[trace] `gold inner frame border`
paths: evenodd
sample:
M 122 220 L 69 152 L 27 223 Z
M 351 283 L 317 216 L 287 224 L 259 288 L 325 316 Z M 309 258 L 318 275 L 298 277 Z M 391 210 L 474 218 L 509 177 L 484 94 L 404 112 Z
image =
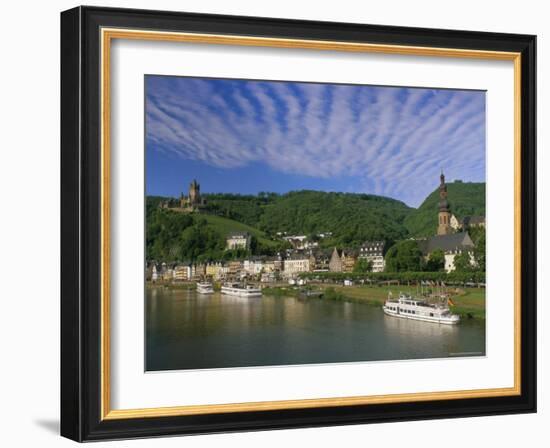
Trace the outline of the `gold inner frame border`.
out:
M 295 409 L 375 404 L 415 402 L 439 400 L 513 396 L 521 394 L 521 181 L 521 53 L 464 49 L 344 42 L 317 40 L 291 39 L 176 32 L 165 32 L 133 29 L 101 28 L 101 140 L 101 312 L 101 336 L 100 340 L 101 370 L 100 374 L 101 396 L 101 420 L 161 417 L 238 412 Z M 113 39 L 121 39 L 264 47 L 372 53 L 513 61 L 514 65 L 514 387 L 503 388 L 397 394 L 252 402 L 126 409 L 111 409 L 110 328 L 110 163 L 111 146 L 110 141 L 110 81 L 111 43 Z

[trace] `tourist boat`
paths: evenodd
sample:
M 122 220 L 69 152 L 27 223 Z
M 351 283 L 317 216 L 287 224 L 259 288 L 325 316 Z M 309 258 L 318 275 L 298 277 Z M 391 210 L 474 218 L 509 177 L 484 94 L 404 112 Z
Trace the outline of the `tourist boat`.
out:
M 458 315 L 451 313 L 446 299 L 444 304 L 432 304 L 416 298 L 400 293 L 398 299 L 393 299 L 390 292 L 387 299 L 384 304 L 383 310 L 386 315 L 409 319 L 450 325 L 459 323 L 460 319 Z
M 262 295 L 261 289 L 253 286 L 247 285 L 242 285 L 238 283 L 227 283 L 221 286 L 221 293 L 234 296 L 245 297 L 258 297 Z
M 210 294 L 214 293 L 214 291 L 212 283 L 208 282 L 198 282 L 197 285 L 197 292 L 200 294 Z

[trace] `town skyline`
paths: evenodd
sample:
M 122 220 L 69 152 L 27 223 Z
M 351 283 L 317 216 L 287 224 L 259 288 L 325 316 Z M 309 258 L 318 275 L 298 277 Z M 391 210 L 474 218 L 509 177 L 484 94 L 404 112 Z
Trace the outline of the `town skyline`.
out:
M 146 195 L 178 197 L 191 179 L 200 179 L 204 194 L 215 193 L 256 194 L 260 192 L 284 193 L 299 190 L 372 194 L 396 199 L 416 208 L 435 186 L 425 182 L 424 178 L 437 178 L 442 168 L 450 181 L 485 182 L 485 92 L 347 85 L 146 76 Z

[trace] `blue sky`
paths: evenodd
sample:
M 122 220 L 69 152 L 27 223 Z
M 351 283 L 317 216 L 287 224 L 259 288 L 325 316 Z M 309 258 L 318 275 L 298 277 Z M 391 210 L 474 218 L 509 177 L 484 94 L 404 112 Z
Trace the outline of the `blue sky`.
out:
M 448 180 L 485 182 L 485 92 L 436 89 L 402 88 L 371 86 L 153 76 L 145 77 L 146 106 L 146 190 L 148 195 L 180 196 L 194 177 L 200 182 L 202 192 L 256 193 L 260 191 L 286 192 L 300 189 L 368 193 L 392 197 L 415 207 L 438 185 L 440 170 L 444 170 Z

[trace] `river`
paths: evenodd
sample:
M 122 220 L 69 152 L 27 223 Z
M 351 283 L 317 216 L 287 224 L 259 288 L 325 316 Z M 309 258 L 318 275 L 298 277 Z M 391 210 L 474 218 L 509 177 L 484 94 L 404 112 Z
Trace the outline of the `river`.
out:
M 453 326 L 407 320 L 384 315 L 381 308 L 358 303 L 317 299 L 304 299 L 265 295 L 260 298 L 241 298 L 223 295 L 217 292 L 211 295 L 200 295 L 192 290 L 146 287 L 146 367 L 147 371 L 320 363 L 420 359 L 465 356 L 481 356 L 485 354 L 485 320 L 465 319 L 458 325 Z

